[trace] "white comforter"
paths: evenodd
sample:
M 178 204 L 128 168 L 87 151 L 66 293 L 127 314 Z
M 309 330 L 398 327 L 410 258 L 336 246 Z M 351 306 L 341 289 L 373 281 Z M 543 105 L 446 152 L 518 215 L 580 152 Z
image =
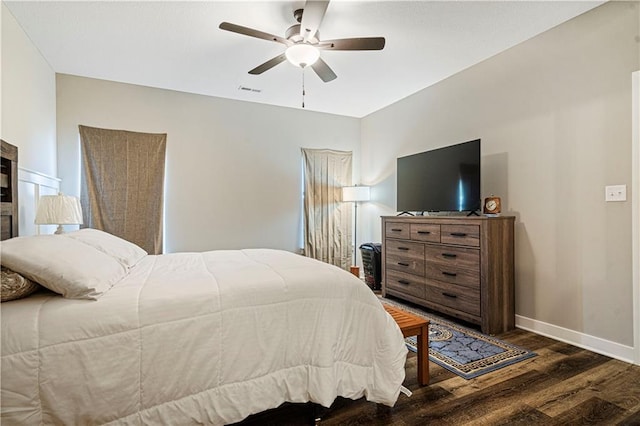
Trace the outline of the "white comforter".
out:
M 345 271 L 295 254 L 280 251 L 255 249 L 146 256 L 127 276 L 96 301 L 68 300 L 49 292 L 2 304 L 1 420 L 3 425 L 52 424 L 224 424 L 238 421 L 253 413 L 278 406 L 285 401 L 300 402 L 313 401 L 328 407 L 337 396 L 366 399 L 393 406 L 402 385 L 407 350 L 398 327 L 366 285 Z

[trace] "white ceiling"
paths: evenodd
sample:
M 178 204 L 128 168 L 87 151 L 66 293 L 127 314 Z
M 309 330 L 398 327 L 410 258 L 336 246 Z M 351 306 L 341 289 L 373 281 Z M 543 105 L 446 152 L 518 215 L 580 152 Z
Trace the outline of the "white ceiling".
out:
M 71 1 L 3 1 L 55 72 L 300 109 L 302 98 L 302 70 L 286 62 L 258 76 L 249 75 L 247 71 L 284 51 L 284 45 L 220 30 L 217 25 L 225 21 L 283 36 L 286 29 L 295 23 L 293 11 L 304 6 L 304 1 L 289 1 L 121 2 Z M 603 3 L 598 1 L 356 1 L 332 0 L 320 28 L 321 39 L 379 36 L 386 37 L 386 45 L 383 51 L 323 51 L 321 55 L 339 77 L 325 84 L 310 69 L 305 72 L 305 109 L 355 117 L 363 117 Z M 239 90 L 242 86 L 260 91 Z

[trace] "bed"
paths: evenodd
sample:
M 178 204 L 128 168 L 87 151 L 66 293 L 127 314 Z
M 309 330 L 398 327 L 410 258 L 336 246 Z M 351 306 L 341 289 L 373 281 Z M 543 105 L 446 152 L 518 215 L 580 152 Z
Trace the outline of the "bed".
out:
M 135 245 L 98 230 L 86 229 L 61 235 L 17 237 L 0 242 L 1 263 L 10 271 L 38 283 L 39 290 L 23 298 L 2 303 L 1 424 L 228 424 L 287 402 L 313 402 L 329 408 L 336 397 L 362 398 L 392 407 L 398 397 L 403 380 L 407 350 L 400 330 L 373 293 L 361 280 L 334 266 L 281 250 L 258 249 L 148 255 Z

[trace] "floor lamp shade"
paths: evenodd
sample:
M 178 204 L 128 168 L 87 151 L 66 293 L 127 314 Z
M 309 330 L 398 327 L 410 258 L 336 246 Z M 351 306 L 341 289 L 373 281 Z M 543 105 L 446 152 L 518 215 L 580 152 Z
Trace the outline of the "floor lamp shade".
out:
M 352 186 L 348 187 L 342 187 L 342 200 L 345 202 L 351 202 L 370 201 L 370 187 L 366 186 Z
M 57 195 L 41 196 L 39 200 L 36 215 L 34 222 L 39 225 L 48 224 L 54 224 L 59 226 L 55 233 L 58 234 L 63 233 L 62 225 L 73 224 L 83 224 L 81 204 L 78 198 L 73 196 L 68 196 L 60 193 Z

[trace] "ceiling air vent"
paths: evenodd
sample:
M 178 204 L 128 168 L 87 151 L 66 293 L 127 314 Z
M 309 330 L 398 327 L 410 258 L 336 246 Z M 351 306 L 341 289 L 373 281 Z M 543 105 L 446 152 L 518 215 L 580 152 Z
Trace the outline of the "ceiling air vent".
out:
M 238 90 L 247 92 L 260 93 L 261 93 L 261 89 L 257 89 L 244 86 L 240 85 L 239 87 L 238 85 Z

